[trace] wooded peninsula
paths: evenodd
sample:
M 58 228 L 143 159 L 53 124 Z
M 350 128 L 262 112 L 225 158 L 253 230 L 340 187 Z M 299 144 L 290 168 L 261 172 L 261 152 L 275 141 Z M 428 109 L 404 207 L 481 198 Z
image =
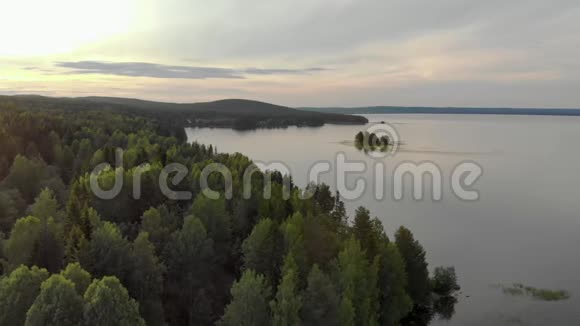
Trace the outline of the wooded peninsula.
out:
M 453 316 L 454 294 L 459 288 L 453 267 L 438 267 L 429 273 L 425 250 L 408 229 L 402 226 L 391 235 L 386 233 L 380 220 L 363 207 L 358 208 L 352 217 L 348 216 L 340 196 L 324 184 L 311 185 L 312 198 L 302 199 L 303 190 L 290 182 L 290 200 L 282 199 L 284 183 L 291 177 L 275 172 L 259 172 L 252 176 L 251 198 L 245 200 L 241 187 L 243 171 L 254 163 L 242 154 L 219 153 L 210 145 L 188 143 L 183 127 L 185 119 L 202 116 L 187 111 L 148 109 L 147 102 L 134 106 L 102 100 L 76 100 L 35 97 L 0 97 L 0 325 L 353 325 L 425 325 L 437 314 L 444 319 Z M 168 200 L 157 186 L 163 167 L 171 163 L 180 163 L 189 168 L 189 174 L 171 189 L 193 192 L 192 200 Z M 219 174 L 209 175 L 209 187 L 222 193 L 219 199 L 210 199 L 202 193 L 198 180 L 203 168 L 212 163 L 221 163 L 232 171 L 234 187 L 231 200 L 224 197 L 225 182 Z M 100 198 L 89 189 L 92 177 L 105 189 L 113 187 L 117 174 L 125 180 L 120 195 L 108 200 Z M 91 176 L 92 169 L 103 162 L 115 166 L 116 148 L 123 148 L 123 165 Z M 140 197 L 134 200 L 132 182 L 138 173 L 142 181 Z M 266 176 L 272 177 L 272 198 L 264 199 L 264 185 Z M 336 116 L 307 115 L 325 122 L 334 120 L 360 122 Z M 269 116 L 273 124 L 287 125 L 285 115 Z

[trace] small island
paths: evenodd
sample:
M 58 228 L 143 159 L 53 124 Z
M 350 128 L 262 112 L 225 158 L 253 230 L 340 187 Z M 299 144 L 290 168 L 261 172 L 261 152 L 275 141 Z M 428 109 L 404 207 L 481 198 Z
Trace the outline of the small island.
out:
M 364 132 L 361 131 L 355 135 L 355 146 L 360 150 L 364 149 L 366 151 L 386 151 L 391 144 L 392 144 L 388 136 L 384 135 L 379 137 L 374 133 L 370 133 L 366 131 Z

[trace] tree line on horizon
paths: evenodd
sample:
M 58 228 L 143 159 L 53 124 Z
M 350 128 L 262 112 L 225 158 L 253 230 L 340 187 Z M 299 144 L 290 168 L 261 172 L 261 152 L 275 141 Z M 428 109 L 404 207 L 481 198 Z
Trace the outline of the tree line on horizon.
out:
M 211 145 L 188 143 L 184 132 L 153 118 L 105 110 L 62 111 L 56 107 L 46 111 L 0 102 L 0 325 L 426 325 L 437 313 L 440 318 L 451 318 L 455 301 L 453 293 L 459 289 L 453 267 L 438 267 L 429 275 L 424 248 L 405 227 L 397 229 L 392 240 L 386 233 L 380 220 L 363 207 L 357 209 L 352 220 L 348 217 L 339 193 L 333 193 L 326 184 L 312 184 L 313 198 L 300 199 L 303 191 L 291 182 L 291 177 L 278 172 L 260 172 L 252 176 L 252 198 L 244 199 L 241 188 L 243 173 L 253 162 L 241 154 L 218 153 Z M 125 181 L 120 195 L 110 201 L 98 198 L 89 190 L 90 170 L 100 163 L 115 164 L 115 148 L 124 149 L 122 176 Z M 232 171 L 234 186 L 233 199 L 216 201 L 202 195 L 198 181 L 202 170 L 209 163 L 222 163 Z M 189 168 L 189 175 L 171 189 L 189 191 L 196 195 L 189 201 L 169 201 L 157 187 L 161 170 L 167 163 L 181 163 Z M 98 175 L 98 182 L 105 189 L 114 185 L 115 169 L 108 169 Z M 218 173 L 209 176 L 209 188 L 224 192 L 224 179 Z M 140 199 L 131 198 L 133 177 L 140 172 L 142 182 Z M 272 177 L 272 195 L 270 199 L 263 199 L 264 176 Z M 290 179 L 290 199 L 283 200 L 284 184 Z M 139 165 L 149 163 L 149 168 L 144 170 Z

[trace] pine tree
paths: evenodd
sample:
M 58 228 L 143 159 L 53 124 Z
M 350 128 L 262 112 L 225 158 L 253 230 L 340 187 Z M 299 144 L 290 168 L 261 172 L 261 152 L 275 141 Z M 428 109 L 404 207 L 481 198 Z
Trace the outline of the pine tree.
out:
M 64 256 L 63 227 L 62 223 L 57 223 L 53 217 L 49 217 L 48 219 L 41 219 L 41 228 L 35 243 L 31 259 L 31 264 L 47 269 L 49 272 L 53 273 L 58 272 L 62 268 Z
M 163 288 L 163 275 L 164 269 L 155 253 L 155 249 L 153 245 L 149 240 L 148 232 L 141 232 L 132 244 L 132 252 L 133 266 L 129 280 L 128 286 L 132 295 L 139 303 L 140 312 L 148 325 L 164 325 L 164 320 L 163 307 L 161 301 L 161 296 Z
M 157 209 L 152 207 L 143 213 L 141 220 L 141 230 L 149 234 L 149 240 L 155 245 L 156 251 L 159 253 L 163 251 L 163 246 L 168 240 L 171 233 L 170 229 L 163 223 L 168 221 L 163 221 L 160 211 Z
M 65 260 L 70 263 L 79 262 L 81 258 L 83 251 L 87 249 L 89 243 L 87 239 L 81 229 L 78 225 L 74 225 L 68 233 L 65 243 Z
M 395 326 L 400 324 L 400 320 L 404 317 L 411 311 L 413 304 L 411 299 L 406 291 L 407 285 L 407 276 L 405 270 L 405 263 L 398 250 L 397 246 L 393 243 L 383 245 L 381 249 L 378 284 L 380 305 L 379 318 L 381 325 L 390 326 Z
M 106 221 L 103 225 L 94 231 L 90 240 L 86 246 L 79 252 L 80 264 L 95 277 L 111 276 L 115 276 L 124 282 L 128 282 L 129 274 L 133 267 L 132 265 L 131 244 L 121 233 L 119 227 L 114 224 Z
M 278 326 L 292 326 L 301 324 L 300 315 L 300 311 L 302 304 L 302 297 L 299 293 L 298 286 L 298 267 L 291 254 L 286 257 L 282 273 L 282 278 L 277 290 L 275 299 L 270 303 L 273 316 L 273 325 Z
M 54 195 L 53 191 L 45 187 L 36 198 L 34 203 L 30 209 L 32 215 L 37 217 L 42 220 L 47 220 L 50 216 L 57 220 L 61 219 L 61 215 L 58 210 L 58 203 Z
M 344 203 L 340 198 L 340 194 L 338 190 L 337 189 L 335 196 L 335 201 L 334 208 L 330 215 L 340 226 L 344 226 L 348 224 L 346 210 Z
M 66 213 L 67 217 L 65 229 L 67 233 L 71 231 L 74 226 L 78 226 L 83 233 L 86 239 L 90 239 L 90 229 L 86 229 L 87 222 L 83 220 L 83 215 L 85 214 L 85 210 L 88 206 L 88 196 L 81 182 L 77 180 L 72 184 L 70 193 L 66 208 Z
M 316 326 L 320 325 L 339 326 L 340 299 L 336 288 L 328 276 L 323 273 L 317 265 L 314 265 L 308 276 L 307 287 L 303 295 L 303 303 L 301 313 L 302 324 L 305 326 Z
M 244 259 L 244 270 L 253 270 L 260 274 L 264 275 L 271 284 L 277 284 L 278 278 L 280 273 L 279 268 L 282 257 L 281 251 L 282 247 L 281 237 L 275 223 L 270 219 L 262 219 L 254 228 L 251 234 L 242 244 L 242 251 Z
M 211 311 L 202 311 L 194 314 L 192 308 L 200 306 L 208 306 L 212 304 L 206 294 L 202 294 L 211 283 L 213 253 L 213 242 L 208 238 L 205 228 L 200 220 L 192 216 L 187 216 L 184 221 L 182 229 L 173 233 L 163 252 L 163 259 L 167 268 L 165 288 L 165 312 L 167 317 L 172 324 L 192 325 L 209 323 L 211 319 Z
M 360 326 L 375 325 L 378 323 L 377 318 L 377 310 L 378 306 L 376 289 L 377 275 L 376 265 L 367 261 L 365 254 L 357 240 L 351 238 L 345 244 L 345 248 L 339 253 L 338 260 L 340 271 L 340 281 L 343 301 L 341 304 L 341 309 L 348 307 L 348 304 L 352 305 L 354 313 L 354 324 Z
M 230 304 L 226 307 L 224 314 L 218 325 L 223 326 L 268 326 L 272 323 L 270 310 L 268 302 L 271 295 L 271 290 L 265 277 L 252 270 L 246 270 L 243 274 L 240 280 L 233 285 L 231 290 L 232 300 Z
M 407 292 L 415 304 L 427 304 L 429 300 L 430 289 L 428 269 L 427 270 L 426 253 L 422 246 L 418 241 L 414 239 L 413 234 L 407 229 L 401 226 L 395 235 L 396 243 L 398 249 L 405 262 L 405 268 L 407 275 L 408 282 L 407 285 Z
M 306 250 L 304 240 L 304 218 L 299 212 L 295 213 L 282 224 L 280 228 L 284 238 L 284 247 L 286 255 L 291 256 L 295 261 L 297 266 L 298 282 L 299 287 L 304 287 L 308 270 L 306 258 Z
M 370 211 L 363 207 L 359 207 L 355 213 L 355 217 L 352 229 L 354 235 L 361 245 L 362 249 L 366 252 L 368 261 L 372 261 L 379 252 L 379 248 L 381 245 L 381 240 L 386 239 L 386 235 L 381 239 L 381 235 L 383 234 L 382 225 L 380 230 L 376 230 L 370 217 Z
M 202 222 L 207 232 L 208 238 L 213 239 L 214 248 L 214 252 L 216 263 L 221 264 L 225 263 L 229 259 L 231 252 L 231 219 L 225 208 L 225 202 L 223 198 L 215 200 L 209 198 L 202 194 L 200 194 L 195 199 L 190 211 L 190 213 Z

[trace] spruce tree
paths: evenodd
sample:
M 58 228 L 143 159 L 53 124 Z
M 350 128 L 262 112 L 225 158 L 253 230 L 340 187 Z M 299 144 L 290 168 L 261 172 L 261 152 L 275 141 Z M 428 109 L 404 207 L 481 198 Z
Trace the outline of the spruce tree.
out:
M 429 276 L 427 266 L 425 251 L 420 243 L 414 239 L 413 234 L 407 229 L 401 226 L 395 235 L 396 243 L 398 249 L 405 262 L 405 268 L 407 275 L 407 292 L 415 304 L 428 304 L 430 292 Z
M 231 290 L 232 301 L 226 308 L 223 316 L 217 325 L 224 326 L 269 326 L 272 324 L 271 315 L 268 302 L 271 295 L 271 289 L 265 277 L 252 270 L 246 270 L 238 282 L 234 283 Z

